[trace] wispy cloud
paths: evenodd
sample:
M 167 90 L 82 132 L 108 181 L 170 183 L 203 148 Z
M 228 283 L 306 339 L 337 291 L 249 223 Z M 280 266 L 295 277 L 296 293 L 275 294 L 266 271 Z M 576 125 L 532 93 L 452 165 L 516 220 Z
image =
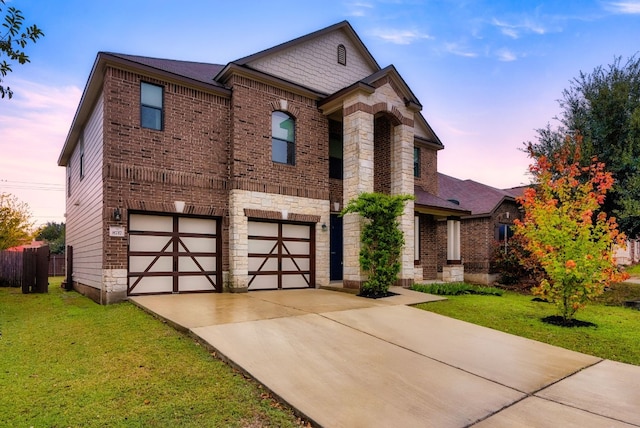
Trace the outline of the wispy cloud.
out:
M 473 58 L 478 57 L 478 54 L 461 45 L 457 43 L 445 43 L 444 46 L 445 51 L 451 54 L 455 55 L 469 58 Z
M 425 33 L 416 30 L 396 29 L 375 29 L 370 32 L 370 35 L 391 43 L 403 45 L 407 45 L 419 40 L 429 39 L 433 39 L 433 37 Z
M 372 3 L 361 1 L 357 1 L 355 2 L 351 2 L 346 4 L 347 10 L 347 15 L 354 17 L 362 17 L 367 15 L 367 13 L 374 9 L 374 5 Z
M 623 1 L 619 2 L 609 2 L 605 4 L 605 8 L 612 12 L 622 14 L 640 14 L 640 1 Z
M 496 55 L 499 61 L 507 62 L 511 62 L 516 60 L 517 59 L 517 55 L 515 54 L 510 50 L 506 48 L 503 48 L 496 51 Z
M 513 39 L 518 39 L 523 34 L 530 34 L 532 33 L 542 35 L 548 32 L 548 29 L 540 23 L 535 22 L 529 18 L 524 19 L 518 23 L 509 23 L 505 21 L 494 18 L 492 20 L 492 24 L 500 30 L 504 35 Z

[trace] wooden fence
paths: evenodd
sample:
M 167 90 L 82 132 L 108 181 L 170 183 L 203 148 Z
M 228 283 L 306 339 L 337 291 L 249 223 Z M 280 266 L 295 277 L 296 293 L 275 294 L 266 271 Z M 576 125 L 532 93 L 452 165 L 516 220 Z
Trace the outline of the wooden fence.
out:
M 49 262 L 49 276 L 66 276 L 66 269 L 65 254 L 51 254 Z
M 30 257 L 23 252 L 7 251 L 0 251 L 0 286 L 19 287 L 24 284 L 23 280 L 25 273 L 24 259 Z M 66 276 L 66 263 L 64 254 L 51 254 L 48 258 L 48 276 Z M 44 262 L 41 262 L 41 269 L 44 269 Z M 29 275 L 31 274 L 27 271 Z
M 5 286 L 18 287 L 22 285 L 23 265 L 23 256 L 22 252 L 0 251 L 0 286 Z

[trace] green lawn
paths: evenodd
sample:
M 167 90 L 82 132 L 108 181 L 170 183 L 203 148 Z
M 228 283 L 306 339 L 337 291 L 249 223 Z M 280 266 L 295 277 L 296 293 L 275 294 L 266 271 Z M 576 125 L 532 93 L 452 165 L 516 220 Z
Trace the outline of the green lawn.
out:
M 289 409 L 283 407 L 258 385 L 215 358 L 193 340 L 128 303 L 101 306 L 74 292 L 60 290 L 60 279 L 52 279 L 48 294 L 21 294 L 20 288 L 0 288 L 0 425 L 15 427 L 90 427 L 94 426 L 151 427 L 293 427 L 301 424 Z
M 631 275 L 629 276 L 635 277 L 639 277 L 640 275 L 640 264 L 634 264 L 636 265 L 632 265 L 625 267 L 625 271 Z
M 596 324 L 596 327 L 584 327 L 570 328 L 554 326 L 542 322 L 541 318 L 556 314 L 554 305 L 547 303 L 533 301 L 531 295 L 524 295 L 513 292 L 506 292 L 501 296 L 466 295 L 448 296 L 446 301 L 436 302 L 417 305 L 422 309 L 487 327 L 599 357 L 632 364 L 640 366 L 640 311 L 610 304 L 621 301 L 630 296 L 640 296 L 640 285 L 626 284 L 614 284 L 613 289 L 601 297 L 599 303 L 593 303 L 577 313 L 576 318 Z

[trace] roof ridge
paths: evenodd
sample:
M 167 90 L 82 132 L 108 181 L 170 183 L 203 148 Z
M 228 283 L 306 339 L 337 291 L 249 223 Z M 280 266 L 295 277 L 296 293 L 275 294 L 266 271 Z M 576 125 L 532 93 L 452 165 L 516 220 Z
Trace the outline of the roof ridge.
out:
M 185 63 L 198 64 L 207 65 L 224 66 L 224 64 L 208 62 L 200 61 L 185 60 L 169 58 L 163 58 L 150 56 L 130 54 L 113 52 L 105 51 L 100 51 L 99 53 L 120 57 L 124 57 L 127 59 L 132 60 L 132 58 L 148 59 L 150 60 L 165 61 Z

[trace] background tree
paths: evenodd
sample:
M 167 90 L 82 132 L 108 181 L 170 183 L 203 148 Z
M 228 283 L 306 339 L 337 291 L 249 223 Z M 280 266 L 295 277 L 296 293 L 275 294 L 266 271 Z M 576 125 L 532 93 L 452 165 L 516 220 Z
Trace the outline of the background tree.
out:
M 47 222 L 47 224 L 41 227 L 35 234 L 35 239 L 39 241 L 44 241 L 48 243 L 51 254 L 60 254 L 64 253 L 65 247 L 65 223 Z
M 12 63 L 24 64 L 31 61 L 25 53 L 24 49 L 29 42 L 34 43 L 45 34 L 36 25 L 26 26 L 23 29 L 24 21 L 24 17 L 21 11 L 13 7 L 7 7 L 0 32 L 0 94 L 1 98 L 11 98 L 13 93 L 10 87 L 6 87 L 1 84 L 3 79 L 8 73 L 12 71 Z M 0 17 L 5 5 L 5 0 L 0 0 Z
M 30 219 L 31 215 L 27 204 L 18 200 L 15 196 L 5 193 L 0 193 L 0 251 L 4 250 L 8 248 L 29 243 L 31 239 L 31 231 L 33 224 Z
M 361 235 L 360 266 L 369 276 L 362 286 L 361 295 L 372 297 L 383 297 L 387 295 L 389 287 L 396 282 L 401 266 L 399 261 L 404 241 L 404 237 L 399 225 L 397 218 L 403 213 L 405 201 L 413 199 L 413 195 L 389 195 L 378 193 L 362 193 L 355 199 L 351 200 L 340 214 L 359 213 L 365 220 L 362 227 Z
M 581 139 L 579 135 L 574 138 L 567 138 L 566 143 L 558 148 L 552 158 L 537 154 L 531 148 L 530 155 L 535 161 L 530 169 L 536 184 L 528 188 L 519 200 L 524 209 L 524 219 L 515 221 L 516 228 L 515 235 L 523 238 L 524 247 L 540 264 L 547 275 L 532 292 L 557 305 L 564 324 L 569 324 L 578 310 L 586 305 L 588 301 L 601 294 L 610 282 L 622 280 L 624 275 L 619 273 L 613 254 L 613 244 L 624 246 L 625 235 L 618 233 L 616 220 L 599 209 L 613 184 L 612 173 L 605 171 L 605 164 L 594 159 L 589 166 L 581 167 Z
M 617 217 L 621 230 L 631 237 L 636 237 L 640 231 L 640 57 L 634 55 L 624 63 L 620 57 L 614 59 L 614 62 L 606 67 L 598 66 L 589 74 L 581 72 L 578 78 L 571 80 L 569 88 L 564 90 L 559 104 L 562 110 L 558 118 L 559 124 L 555 129 L 549 125 L 545 128 L 537 130 L 537 143 L 532 144 L 531 148 L 536 155 L 544 155 L 549 158 L 565 146 L 565 135 L 579 134 L 583 136 L 580 160 L 582 166 L 590 166 L 592 157 L 597 156 L 600 161 L 605 163 L 607 170 L 611 172 L 615 182 L 602 207 L 604 211 Z

